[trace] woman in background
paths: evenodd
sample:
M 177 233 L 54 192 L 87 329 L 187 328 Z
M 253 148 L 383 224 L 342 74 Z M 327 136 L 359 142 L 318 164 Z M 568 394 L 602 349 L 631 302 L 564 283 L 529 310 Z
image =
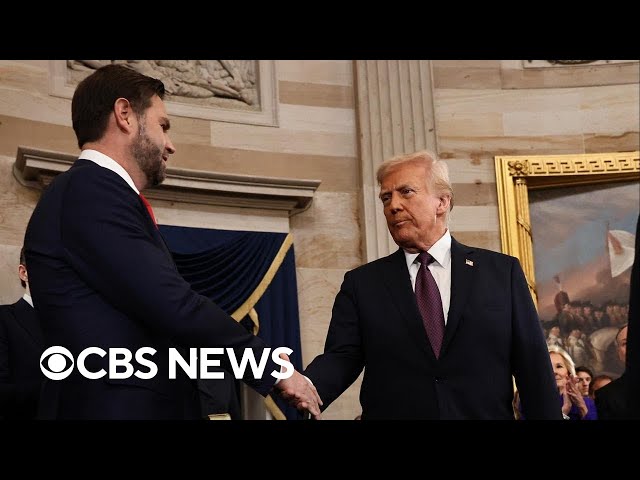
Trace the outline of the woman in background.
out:
M 594 402 L 591 398 L 583 396 L 578 385 L 578 381 L 575 370 L 575 364 L 567 352 L 558 346 L 550 346 L 548 349 L 555 376 L 562 407 L 562 412 L 565 419 L 578 420 L 593 420 L 597 419 L 597 414 Z
M 583 396 L 578 383 L 579 379 L 576 376 L 575 365 L 569 354 L 563 349 L 556 345 L 550 345 L 548 349 L 554 373 L 559 394 L 559 404 L 562 409 L 563 417 L 568 420 L 597 420 L 597 412 L 593 398 Z M 516 419 L 524 419 L 517 390 L 514 397 L 514 413 Z

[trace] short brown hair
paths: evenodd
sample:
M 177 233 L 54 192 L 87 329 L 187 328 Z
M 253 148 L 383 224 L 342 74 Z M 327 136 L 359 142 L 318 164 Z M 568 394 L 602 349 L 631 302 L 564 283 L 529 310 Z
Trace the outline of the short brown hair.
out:
M 135 114 L 141 117 L 151 105 L 151 99 L 155 94 L 164 99 L 165 89 L 163 81 L 141 74 L 125 64 L 110 64 L 98 69 L 79 83 L 74 93 L 72 101 L 72 122 L 79 146 L 82 150 L 84 143 L 100 140 L 105 133 L 110 115 L 118 98 L 126 98 L 130 103 Z

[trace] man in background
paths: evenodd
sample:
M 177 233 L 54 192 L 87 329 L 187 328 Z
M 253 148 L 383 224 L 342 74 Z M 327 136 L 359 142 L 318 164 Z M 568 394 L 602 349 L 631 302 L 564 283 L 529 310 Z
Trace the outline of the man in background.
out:
M 595 400 L 596 392 L 613 381 L 613 378 L 606 374 L 600 374 L 593 378 L 589 388 L 589 396 Z
M 629 400 L 630 388 L 629 378 L 625 371 L 619 378 L 599 389 L 595 398 L 596 405 L 599 419 L 606 420 L 619 419 L 617 420 L 630 419 L 632 414 L 631 409 L 631 404 Z M 623 365 L 626 364 L 628 325 L 624 325 L 619 330 L 615 338 L 615 342 L 617 354 Z
M 578 380 L 578 386 L 581 393 L 585 397 L 589 396 L 590 390 L 590 385 L 592 381 L 594 376 L 592 371 L 588 367 L 580 366 L 575 369 Z
M 30 294 L 27 267 L 23 247 L 20 252 L 18 275 L 25 292 L 22 298 L 13 304 L 0 306 L 0 418 L 7 420 L 20 419 L 32 419 L 36 417 L 41 384 L 44 377 L 39 366 L 40 357 L 44 349 L 44 343 L 43 334 L 33 306 L 33 302 Z

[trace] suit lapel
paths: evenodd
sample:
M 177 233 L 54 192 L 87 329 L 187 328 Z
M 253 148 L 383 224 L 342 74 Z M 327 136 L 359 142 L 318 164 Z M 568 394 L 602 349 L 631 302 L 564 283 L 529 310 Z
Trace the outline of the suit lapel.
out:
M 173 262 L 173 257 L 159 229 L 153 221 L 145 205 L 140 197 L 138 196 L 139 201 L 139 205 L 146 220 L 146 225 L 149 231 L 156 241 L 158 242 L 165 253 Z
M 472 289 L 475 269 L 479 268 L 474 259 L 474 249 L 461 244 L 452 237 L 451 254 L 451 290 L 450 305 L 443 343 L 442 352 L 445 352 L 461 322 L 461 317 Z
M 384 272 L 383 281 L 390 292 L 393 302 L 401 314 L 402 319 L 406 322 L 410 335 L 416 343 L 429 357 L 435 361 L 435 356 L 428 342 L 420 313 L 418 309 L 414 291 L 412 289 L 410 276 L 407 267 L 404 253 L 401 248 L 397 252 L 387 257 L 388 267 Z
M 74 163 L 71 168 L 89 167 L 88 166 L 99 168 L 101 173 L 105 174 L 104 171 L 109 171 L 108 175 L 112 173 L 118 176 L 126 190 L 137 197 L 138 201 L 138 206 L 145 220 L 145 225 L 152 236 L 159 244 L 168 257 L 170 258 L 175 269 L 175 263 L 166 243 L 158 228 L 151 217 L 147 208 L 139 194 L 137 194 L 121 176 L 107 168 L 101 166 L 90 160 L 79 158 Z
M 16 322 L 23 328 L 38 347 L 44 347 L 44 341 L 43 334 L 34 309 L 24 299 L 20 299 L 15 305 Z
M 153 232 L 153 231 L 157 231 L 158 229 L 152 219 L 149 211 L 148 210 L 141 197 L 138 194 L 138 199 L 139 207 L 145 219 L 145 223 L 148 229 Z

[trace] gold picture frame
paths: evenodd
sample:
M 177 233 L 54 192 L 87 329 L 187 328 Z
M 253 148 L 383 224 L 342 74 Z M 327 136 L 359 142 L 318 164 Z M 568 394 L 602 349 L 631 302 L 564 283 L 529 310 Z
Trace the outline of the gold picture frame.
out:
M 532 156 L 495 156 L 495 164 L 501 243 L 503 253 L 517 257 L 522 265 L 534 302 L 538 304 L 535 276 L 528 190 L 560 187 L 640 180 L 640 151 L 593 154 L 573 154 Z

